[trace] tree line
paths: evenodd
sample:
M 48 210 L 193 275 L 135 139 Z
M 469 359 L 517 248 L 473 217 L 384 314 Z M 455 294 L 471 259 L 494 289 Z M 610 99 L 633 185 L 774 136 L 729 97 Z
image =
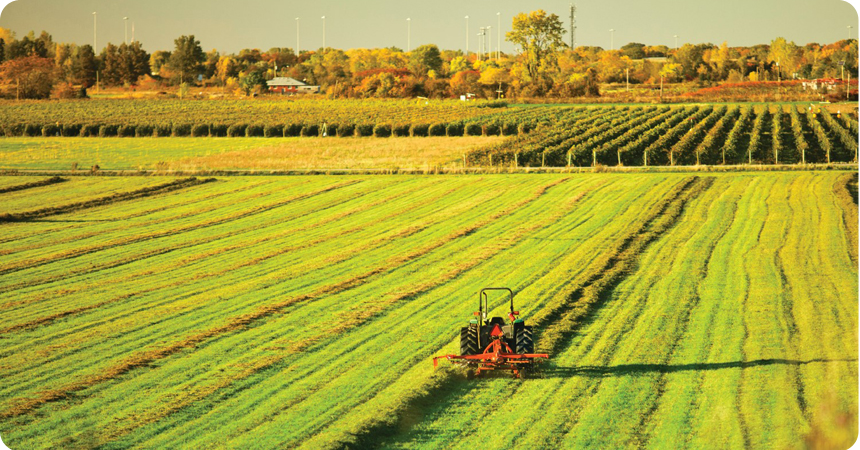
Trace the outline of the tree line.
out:
M 222 88 L 227 92 L 242 96 L 265 91 L 266 81 L 283 75 L 320 87 L 327 96 L 343 98 L 407 98 L 412 97 L 447 98 L 470 94 L 483 98 L 514 97 L 548 97 L 563 98 L 600 95 L 601 84 L 616 83 L 651 85 L 666 82 L 692 82 L 704 87 L 724 82 L 762 81 L 834 77 L 857 72 L 857 40 L 843 40 L 824 45 L 816 43 L 799 45 L 778 37 L 770 43 L 746 47 L 730 47 L 726 44 L 685 44 L 677 48 L 631 42 L 614 51 L 592 46 L 568 47 L 563 40 L 565 30 L 559 17 L 540 10 L 515 16 L 506 40 L 516 45 L 516 54 L 483 55 L 441 49 L 431 43 L 406 52 L 398 47 L 350 50 L 323 48 L 295 53 L 293 48 L 244 49 L 237 53 L 205 52 L 193 34 L 175 39 L 173 50 L 148 53 L 139 42 L 106 45 L 97 55 L 91 45 L 56 43 L 46 31 L 37 36 L 32 32 L 18 40 L 11 31 L 0 28 L 0 89 L 5 98 L 83 97 L 93 85 L 135 87 L 146 83 L 156 86 L 205 86 Z

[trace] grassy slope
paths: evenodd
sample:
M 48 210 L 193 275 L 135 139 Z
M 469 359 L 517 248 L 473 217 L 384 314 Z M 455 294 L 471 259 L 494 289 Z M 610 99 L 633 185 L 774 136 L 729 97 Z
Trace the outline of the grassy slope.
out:
M 577 333 L 565 338 L 545 379 L 454 381 L 425 416 L 404 402 L 453 372 L 432 370 L 428 357 L 454 348 L 456 330 L 474 307 L 472 293 L 489 284 L 511 285 L 524 315 L 534 316 L 599 265 L 598 258 L 644 218 L 647 210 L 685 179 L 683 175 L 592 175 L 566 176 L 232 178 L 142 200 L 118 203 L 58 217 L 61 221 L 5 224 L 0 246 L 5 267 L 0 279 L 4 347 L 0 354 L 2 428 L 5 441 L 31 447 L 78 445 L 170 447 L 196 445 L 316 447 L 350 440 L 398 411 L 419 424 L 385 440 L 391 446 L 468 446 L 492 438 L 499 448 L 520 445 L 610 446 L 642 444 L 663 448 L 685 445 L 787 444 L 813 428 L 834 432 L 817 408 L 834 398 L 839 410 L 856 410 L 856 270 L 847 251 L 841 210 L 831 191 L 838 174 L 719 175 L 713 186 L 691 200 L 677 224 L 646 248 L 636 267 Z M 77 178 L 39 193 L 42 204 L 53 204 L 103 188 Z M 775 378 L 798 389 L 760 390 L 761 380 Z M 807 239 L 809 229 L 831 230 Z M 780 290 L 779 276 L 787 279 L 789 289 Z

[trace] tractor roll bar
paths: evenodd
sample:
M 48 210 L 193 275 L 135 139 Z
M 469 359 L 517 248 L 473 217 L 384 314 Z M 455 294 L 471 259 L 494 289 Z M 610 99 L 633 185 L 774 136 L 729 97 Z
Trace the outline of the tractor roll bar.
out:
M 513 297 L 513 293 L 510 288 L 500 287 L 490 287 L 488 288 L 484 288 L 480 291 L 479 296 L 479 312 L 481 320 L 486 320 L 486 316 L 488 313 L 488 296 L 486 291 L 507 291 L 509 295 L 510 305 L 510 309 L 511 313 L 514 313 Z

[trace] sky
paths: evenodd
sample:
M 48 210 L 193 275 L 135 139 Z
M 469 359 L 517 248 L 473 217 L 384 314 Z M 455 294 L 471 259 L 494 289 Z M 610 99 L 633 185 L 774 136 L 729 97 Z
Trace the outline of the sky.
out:
M 468 43 L 471 52 L 479 51 L 479 28 L 489 26 L 489 40 L 493 50 L 498 47 L 500 18 L 502 52 L 514 52 L 514 46 L 504 41 L 504 33 L 510 30 L 514 14 L 540 9 L 557 14 L 568 29 L 571 0 L 350 0 L 241 0 L 1 0 L 0 27 L 11 29 L 20 38 L 31 30 L 50 32 L 55 42 L 93 43 L 95 11 L 97 47 L 102 50 L 108 41 L 117 44 L 124 42 L 126 23 L 130 40 L 134 29 L 134 36 L 148 52 L 174 49 L 173 40 L 182 35 L 195 35 L 205 50 L 215 49 L 224 53 L 234 53 L 244 48 L 296 47 L 298 17 L 299 45 L 304 50 L 321 48 L 324 34 L 326 46 L 340 49 L 391 47 L 405 48 L 433 43 L 444 49 L 464 49 Z M 858 17 L 855 6 L 841 0 L 575 0 L 576 9 L 576 44 L 616 49 L 629 42 L 675 47 L 675 34 L 679 43 L 726 43 L 730 46 L 747 46 L 769 43 L 778 36 L 801 45 L 812 42 L 829 43 L 850 37 L 857 39 Z

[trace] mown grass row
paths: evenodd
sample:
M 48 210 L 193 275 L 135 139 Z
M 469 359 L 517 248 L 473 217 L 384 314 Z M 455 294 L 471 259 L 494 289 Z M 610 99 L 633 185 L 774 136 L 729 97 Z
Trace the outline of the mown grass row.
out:
M 158 197 L 113 204 L 57 217 L 85 220 L 128 216 L 130 231 L 111 222 L 11 223 L 2 225 L 29 244 L 10 240 L 0 246 L 47 260 L 40 266 L 0 277 L 18 302 L 5 302 L 3 312 L 17 328 L 6 330 L 0 365 L 5 384 L 0 390 L 3 409 L 24 408 L 0 421 L 4 439 L 34 448 L 63 446 L 146 447 L 265 446 L 269 447 L 408 446 L 473 446 L 492 438 L 499 446 L 672 445 L 685 435 L 699 445 L 785 442 L 798 434 L 756 432 L 771 425 L 749 419 L 749 414 L 770 415 L 777 424 L 785 407 L 763 408 L 754 373 L 802 386 L 807 412 L 828 395 L 826 387 L 850 376 L 851 320 L 856 324 L 856 294 L 820 300 L 832 308 L 813 309 L 812 292 L 856 292 L 856 273 L 845 250 L 844 218 L 833 190 L 839 174 L 716 175 L 713 187 L 698 193 L 679 175 L 547 175 L 519 178 L 496 176 L 427 178 L 413 177 L 229 179 Z M 518 292 L 517 305 L 529 321 L 551 314 L 554 301 L 588 280 L 605 296 L 600 308 L 556 341 L 553 362 L 542 379 L 461 381 L 455 371 L 433 371 L 429 356 L 455 350 L 457 332 L 474 308 L 474 293 L 490 281 L 510 285 Z M 635 255 L 635 265 L 607 264 L 612 252 L 623 252 L 631 235 L 647 234 L 651 243 Z M 51 263 L 47 256 L 68 252 L 76 236 L 96 251 Z M 52 230 L 58 241 L 37 242 L 25 226 Z M 185 230 L 138 242 L 133 237 L 161 229 Z M 791 285 L 790 294 L 774 292 L 780 272 Z M 797 394 L 787 389 L 774 405 L 791 405 Z M 757 324 L 757 340 L 744 342 L 744 329 Z M 804 240 L 804 229 L 837 230 Z M 490 308 L 500 313 L 507 307 L 503 298 L 494 298 Z M 598 271 L 624 281 L 597 283 Z M 835 399 L 852 398 L 848 390 L 836 390 Z M 783 234 L 795 244 L 774 247 Z M 254 203 L 273 205 L 283 205 L 255 212 Z M 804 269 L 812 265 L 822 274 L 811 277 Z M 124 241 L 116 252 L 103 244 Z M 805 411 L 798 423 L 815 423 Z M 810 280 L 807 292 L 795 280 Z M 828 321 L 835 329 L 817 332 Z M 791 322 L 799 334 L 791 339 Z
M 464 384 L 427 404 L 428 412 L 409 432 L 395 432 L 381 444 L 391 448 L 470 448 L 490 440 L 500 449 L 526 443 L 541 448 L 614 448 L 631 446 L 660 448 L 781 447 L 803 442 L 807 445 L 846 446 L 857 433 L 850 416 L 856 413 L 856 267 L 844 251 L 828 250 L 846 235 L 839 231 L 840 209 L 829 204 L 835 197 L 828 190 L 836 177 L 810 174 L 761 177 L 718 178 L 713 187 L 691 202 L 671 233 L 661 235 L 639 258 L 638 268 L 613 289 L 611 297 L 555 354 L 543 377 L 516 383 L 503 379 Z M 834 231 L 818 233 L 815 242 L 802 237 L 809 228 Z
M 56 355 L 54 356 L 58 356 L 60 355 Z M 43 329 L 43 331 L 44 331 L 44 330 Z M 446 333 L 447 335 L 447 332 Z

